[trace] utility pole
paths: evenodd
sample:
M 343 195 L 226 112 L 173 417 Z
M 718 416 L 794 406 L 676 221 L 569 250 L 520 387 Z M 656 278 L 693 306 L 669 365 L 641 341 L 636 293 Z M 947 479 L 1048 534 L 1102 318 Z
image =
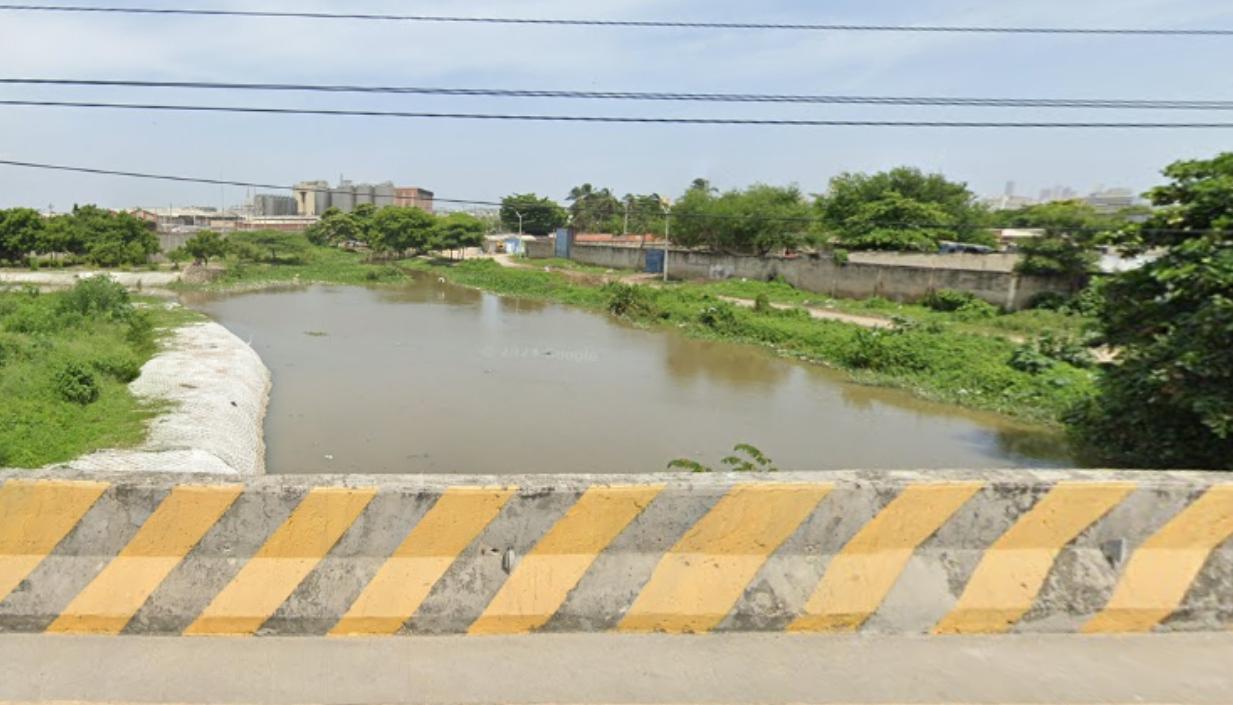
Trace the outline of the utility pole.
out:
M 668 280 L 668 262 L 669 254 L 670 232 L 671 200 L 665 197 L 661 201 L 665 214 L 665 234 L 663 266 L 663 280 L 666 284 Z
M 629 209 L 630 203 L 628 197 L 624 204 L 624 216 L 623 235 L 628 236 L 629 232 Z
M 523 235 L 523 214 L 518 211 L 514 211 L 518 219 L 519 225 L 519 230 L 518 234 L 520 238 L 520 240 Z

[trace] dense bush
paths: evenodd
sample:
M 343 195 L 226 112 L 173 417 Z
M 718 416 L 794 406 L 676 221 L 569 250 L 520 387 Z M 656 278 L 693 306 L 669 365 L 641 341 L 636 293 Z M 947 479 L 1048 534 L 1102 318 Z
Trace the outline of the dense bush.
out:
M 605 285 L 603 292 L 607 298 L 607 310 L 614 315 L 632 319 L 644 319 L 656 317 L 660 314 L 653 295 L 647 288 L 615 282 Z
M 92 317 L 97 316 L 112 320 L 126 320 L 132 316 L 134 310 L 129 293 L 123 286 L 106 276 L 95 276 L 80 280 L 60 298 L 58 307 L 60 312 L 77 314 L 83 317 Z
M 859 369 L 867 369 L 881 372 L 896 371 L 918 372 L 926 370 L 930 367 L 927 350 L 929 344 L 927 335 L 910 332 L 887 331 L 872 329 L 860 329 L 855 332 L 851 349 L 847 356 L 846 361 L 850 366 Z
M 114 354 L 92 360 L 91 366 L 100 373 L 111 377 L 119 382 L 126 383 L 133 381 L 140 375 L 141 365 L 131 354 Z
M 929 293 L 920 303 L 926 307 L 936 311 L 948 312 L 955 311 L 967 304 L 978 299 L 973 294 L 949 289 L 941 289 Z
M 718 302 L 702 309 L 698 315 L 698 321 L 704 326 L 714 331 L 730 334 L 737 331 L 738 325 L 735 307 L 725 302 Z
M 100 393 L 98 384 L 94 376 L 86 366 L 76 361 L 69 361 L 62 364 L 55 374 L 53 381 L 55 390 L 59 397 L 66 401 L 82 405 L 90 404 L 98 400 Z
M 1048 356 L 1042 353 L 1035 344 L 1026 343 L 1015 349 L 1008 363 L 1013 369 L 1030 374 L 1039 374 L 1053 367 L 1054 361 Z

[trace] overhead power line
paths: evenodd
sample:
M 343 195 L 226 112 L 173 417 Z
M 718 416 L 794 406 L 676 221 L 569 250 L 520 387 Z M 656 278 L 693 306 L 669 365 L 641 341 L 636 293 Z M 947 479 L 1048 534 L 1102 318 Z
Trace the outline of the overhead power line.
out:
M 515 89 L 362 85 L 195 81 L 165 81 L 117 79 L 15 78 L 0 78 L 0 85 L 29 85 L 211 90 L 237 90 L 267 92 L 309 92 L 483 97 L 574 99 L 641 101 L 761 103 L 920 106 L 1043 108 L 1211 110 L 1233 110 L 1233 100 L 1058 98 L 883 96 L 729 93 L 558 90 L 554 89 Z
M 773 126 L 951 128 L 1064 128 L 1087 129 L 1233 129 L 1233 122 L 1128 122 L 1038 121 L 972 121 L 815 119 L 613 116 L 442 112 L 240 106 L 148 104 L 74 101 L 0 100 L 0 106 L 25 107 L 44 107 L 176 112 L 229 113 L 396 118 L 595 123 Z
M 1232 36 L 1233 29 L 1207 28 L 1166 28 L 1014 27 L 946 25 L 910 25 L 831 23 L 722 22 L 708 21 L 642 20 L 457 16 L 379 13 L 348 13 L 328 12 L 145 7 L 127 7 L 27 4 L 0 4 L 0 10 L 6 11 L 181 16 L 258 18 L 470 24 L 669 29 L 682 30 L 756 30 L 826 32 L 960 33 L 983 34 L 1165 36 Z
M 303 190 L 318 193 L 330 192 L 334 189 L 284 185 L 247 181 L 218 179 L 88 167 L 4 159 L 0 159 L 0 166 L 5 166 L 44 170 L 184 183 L 278 190 Z M 821 222 L 820 217 L 796 217 L 755 214 L 748 215 L 696 214 L 671 212 L 672 219 L 729 220 L 760 220 L 766 222 L 787 222 L 805 224 Z M 951 223 L 945 224 L 899 223 L 892 226 L 919 229 L 977 229 L 990 227 L 975 224 Z M 434 196 L 434 202 L 494 207 L 502 207 L 502 203 L 489 200 L 449 198 Z M 1141 232 L 1159 234 L 1233 234 L 1233 231 L 1169 229 L 1149 229 Z M 662 210 L 638 209 L 630 208 L 630 214 L 664 216 L 668 214 Z M 1107 228 L 1082 227 L 1070 229 L 1075 232 L 1108 232 Z M 624 208 L 615 212 L 623 214 Z

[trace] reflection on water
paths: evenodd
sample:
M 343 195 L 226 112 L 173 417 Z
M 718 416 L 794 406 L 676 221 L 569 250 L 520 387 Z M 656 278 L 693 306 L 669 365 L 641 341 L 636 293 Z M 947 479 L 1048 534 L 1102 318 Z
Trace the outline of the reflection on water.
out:
M 274 384 L 266 428 L 270 472 L 456 472 L 460 473 L 567 472 L 650 472 L 663 470 L 668 460 L 686 456 L 714 464 L 736 443 L 753 443 L 785 469 L 1019 467 L 1064 465 L 1072 461 L 1056 436 L 1007 424 L 1000 418 L 919 400 L 898 391 L 854 385 L 832 370 L 777 358 L 758 348 L 690 339 L 670 331 L 643 331 L 605 317 L 553 304 L 498 297 L 424 277 L 399 288 L 315 287 L 222 296 L 186 296 L 186 303 L 208 313 L 255 347 L 273 373 Z

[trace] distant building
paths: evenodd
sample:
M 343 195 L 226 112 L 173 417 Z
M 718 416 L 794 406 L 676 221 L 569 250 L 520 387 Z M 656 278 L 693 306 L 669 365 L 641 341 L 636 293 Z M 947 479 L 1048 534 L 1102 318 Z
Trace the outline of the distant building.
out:
M 138 208 L 128 211 L 134 216 L 147 222 L 153 223 L 159 232 L 170 232 L 185 229 L 202 229 L 225 230 L 235 229 L 237 223 L 241 218 L 240 214 L 230 211 L 221 211 L 213 207 L 156 208 Z
M 395 189 L 394 194 L 394 205 L 402 207 L 415 207 L 432 213 L 434 206 L 434 193 L 425 189 L 414 187 L 400 187 Z
M 1119 188 L 1099 190 L 1084 200 L 1098 212 L 1104 214 L 1111 214 L 1138 204 L 1138 198 L 1131 189 Z
M 1072 188 L 1060 185 L 1044 189 L 1040 192 L 1039 201 L 1042 203 L 1046 203 L 1058 201 L 1063 201 L 1074 200 L 1079 197 L 1077 192 Z
M 981 203 L 989 209 L 994 211 L 1015 210 L 1029 206 L 1034 205 L 1035 201 L 1029 197 L 1006 194 L 1004 195 L 988 197 L 981 200 Z
M 331 187 L 327 181 L 318 180 L 301 182 L 294 187 L 296 209 L 295 213 L 302 216 L 319 216 L 332 207 L 344 212 L 352 212 L 357 205 L 367 204 L 380 208 L 388 206 L 399 205 L 398 191 L 408 190 L 396 188 L 393 183 L 388 181 L 376 184 L 356 183 L 342 179 L 337 186 Z M 409 190 L 427 194 L 427 210 L 431 210 L 432 194 L 420 189 Z
M 294 186 L 294 198 L 296 202 L 296 214 L 307 216 L 319 216 L 330 207 L 329 183 L 322 180 L 300 182 Z
M 267 217 L 297 215 L 298 210 L 298 203 L 295 197 L 270 194 L 258 194 L 253 197 L 251 212 L 254 217 Z

